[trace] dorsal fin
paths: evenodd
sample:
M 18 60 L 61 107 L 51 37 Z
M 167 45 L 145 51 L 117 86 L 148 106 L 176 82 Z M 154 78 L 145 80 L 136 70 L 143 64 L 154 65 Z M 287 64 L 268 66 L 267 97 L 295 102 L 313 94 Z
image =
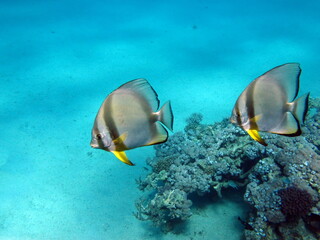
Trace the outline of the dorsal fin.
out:
M 151 107 L 152 111 L 154 112 L 158 110 L 159 106 L 159 102 L 157 93 L 155 91 L 146 79 L 140 78 L 141 79 L 136 79 L 128 82 L 122 85 L 117 89 L 115 91 L 123 89 L 126 89 L 137 93 L 146 100 Z
M 301 72 L 300 66 L 299 63 L 288 63 L 276 67 L 270 70 L 259 77 L 255 80 L 258 84 L 258 82 L 268 81 L 268 82 L 272 81 L 282 89 L 285 94 L 286 92 L 287 100 L 288 102 L 292 102 L 296 97 L 298 93 L 299 87 L 299 79 Z

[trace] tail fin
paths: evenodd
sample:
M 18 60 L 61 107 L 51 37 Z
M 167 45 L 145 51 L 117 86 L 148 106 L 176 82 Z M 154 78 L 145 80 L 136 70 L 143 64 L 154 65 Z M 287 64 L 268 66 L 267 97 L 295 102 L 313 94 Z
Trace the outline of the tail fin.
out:
M 293 102 L 293 108 L 292 112 L 295 117 L 299 122 L 300 124 L 303 123 L 304 123 L 306 115 L 308 109 L 308 105 L 309 95 L 311 93 L 308 93 L 297 99 Z
M 166 126 L 169 130 L 173 131 L 173 122 L 174 118 L 171 106 L 170 101 L 169 101 L 165 103 L 157 113 L 159 117 L 158 120 Z

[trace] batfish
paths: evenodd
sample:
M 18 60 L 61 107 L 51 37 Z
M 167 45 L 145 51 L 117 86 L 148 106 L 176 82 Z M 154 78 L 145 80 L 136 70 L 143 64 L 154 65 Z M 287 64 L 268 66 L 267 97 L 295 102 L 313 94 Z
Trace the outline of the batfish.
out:
M 301 72 L 300 65 L 297 63 L 289 63 L 287 64 L 281 65 L 270 70 L 254 80 L 249 85 L 241 94 L 235 103 L 230 120 L 233 123 L 238 125 L 248 133 L 253 139 L 266 146 L 266 142 L 260 137 L 259 132 L 268 132 L 288 136 L 297 136 L 301 134 L 301 124 L 304 122 L 308 107 L 309 92 L 296 100 L 299 89 L 299 79 Z
M 170 101 L 165 103 L 159 111 L 159 104 L 158 96 L 146 79 L 137 79 L 128 82 L 122 85 L 107 96 L 103 102 L 96 116 L 92 132 L 92 137 L 90 145 L 94 148 L 102 149 L 114 153 L 117 158 L 128 165 L 134 165 L 127 157 L 124 151 L 139 147 L 157 144 L 165 142 L 168 138 L 168 133 L 165 127 L 172 131 L 173 127 L 173 116 Z

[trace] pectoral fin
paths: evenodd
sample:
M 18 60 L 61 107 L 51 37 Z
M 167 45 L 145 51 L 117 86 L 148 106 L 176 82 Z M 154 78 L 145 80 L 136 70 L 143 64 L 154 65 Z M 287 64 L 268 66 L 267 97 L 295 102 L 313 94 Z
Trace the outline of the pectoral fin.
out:
M 257 130 L 247 130 L 247 132 L 251 137 L 252 138 L 256 141 L 265 146 L 267 146 L 267 144 L 260 136 Z
M 115 145 L 124 145 L 124 143 L 128 135 L 128 132 L 124 132 L 124 133 L 119 136 L 119 137 L 114 140 L 113 141 Z
M 258 114 L 260 115 L 257 115 L 250 119 L 250 122 L 257 124 L 260 120 L 262 118 L 262 114 Z
M 127 157 L 125 152 L 123 151 L 112 151 L 112 152 L 118 159 L 126 164 L 131 165 L 129 166 L 134 166 L 134 165 Z

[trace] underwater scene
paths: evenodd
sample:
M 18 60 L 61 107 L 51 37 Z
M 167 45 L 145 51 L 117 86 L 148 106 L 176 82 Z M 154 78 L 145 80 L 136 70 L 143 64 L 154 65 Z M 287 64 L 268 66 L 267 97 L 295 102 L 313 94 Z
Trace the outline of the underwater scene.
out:
M 1 130 L 0 169 L 0 240 L 243 240 L 320 240 L 320 81 L 319 77 L 320 47 L 320 2 L 316 0 L 211 1 L 207 0 L 146 1 L 84 0 L 73 1 L 1 0 L 0 5 L 0 121 Z

